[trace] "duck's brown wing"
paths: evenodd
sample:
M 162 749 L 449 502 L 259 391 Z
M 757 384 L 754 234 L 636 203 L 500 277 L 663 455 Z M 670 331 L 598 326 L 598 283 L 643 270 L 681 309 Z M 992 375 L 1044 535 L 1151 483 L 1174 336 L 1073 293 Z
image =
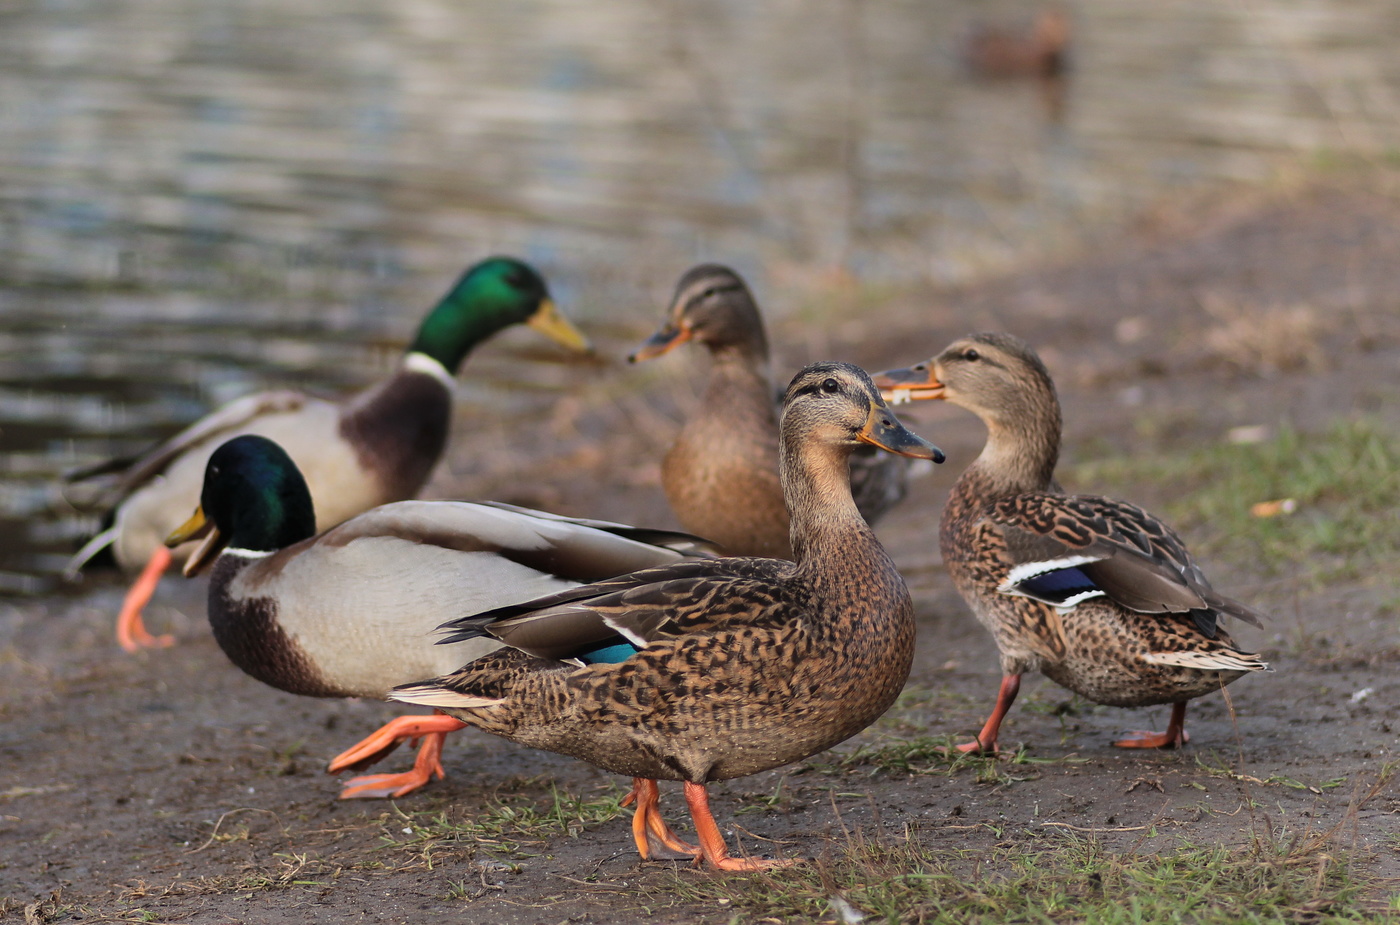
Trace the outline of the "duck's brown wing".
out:
M 1216 635 L 1216 618 L 1223 613 L 1260 626 L 1260 617 L 1255 611 L 1214 591 L 1178 535 L 1153 515 L 1134 505 L 1101 497 L 1032 493 L 1005 498 L 993 505 L 988 515 L 1003 535 L 1012 565 L 999 590 L 1067 608 L 1092 597 L 1106 596 L 1129 610 L 1142 613 L 1191 613 L 1201 631 L 1212 638 Z
M 781 608 L 781 585 L 774 580 L 788 574 L 794 565 L 780 560 L 728 558 L 679 562 L 564 591 L 534 601 L 464 617 L 443 626 L 452 631 L 443 642 L 453 642 L 486 634 L 529 654 L 557 660 L 578 659 L 589 661 L 599 651 L 619 644 L 639 649 L 656 640 L 697 632 L 739 620 L 758 624 L 772 619 Z

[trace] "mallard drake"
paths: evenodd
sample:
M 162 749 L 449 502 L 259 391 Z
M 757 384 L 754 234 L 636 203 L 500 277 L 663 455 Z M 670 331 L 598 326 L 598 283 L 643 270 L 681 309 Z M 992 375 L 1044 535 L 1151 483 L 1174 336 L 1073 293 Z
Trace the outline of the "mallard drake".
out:
M 395 689 L 393 699 L 434 707 L 482 729 L 532 747 L 566 754 L 633 778 L 633 838 L 643 859 L 651 856 L 651 839 L 724 870 L 752 870 L 781 862 L 732 859 L 708 807 L 706 784 L 775 768 L 827 749 L 868 726 L 894 702 L 910 670 L 914 635 L 913 604 L 895 566 L 853 503 L 846 464 L 851 452 L 862 443 L 912 457 L 941 460 L 940 450 L 901 427 L 859 367 L 824 362 L 803 369 L 788 387 L 781 429 L 781 476 L 792 520 L 795 561 L 734 557 L 658 567 L 450 622 L 449 641 L 498 640 L 506 646 L 444 677 Z M 682 780 L 700 845 L 687 845 L 667 827 L 657 808 L 657 779 Z
M 713 361 L 706 393 L 662 462 L 662 481 L 669 503 L 684 529 L 711 539 L 732 555 L 792 558 L 788 515 L 778 474 L 778 394 L 770 379 L 768 338 L 756 303 L 746 284 L 731 268 L 707 263 L 690 269 L 679 281 L 662 327 L 628 358 L 632 363 L 657 357 L 690 340 L 705 345 Z M 851 458 L 852 486 L 858 509 L 871 524 L 904 496 L 907 461 L 863 447 Z
M 136 461 L 105 464 L 76 476 L 80 479 L 122 470 L 104 494 L 111 505 L 110 526 L 83 547 L 68 566 L 73 573 L 108 545 L 119 567 L 129 571 L 145 566 L 125 599 L 117 624 L 118 640 L 125 650 L 173 644 L 173 636 L 154 637 L 143 627 L 141 612 L 169 564 L 188 555 L 188 550 L 169 551 L 161 542 L 197 504 L 207 459 L 223 441 L 238 434 L 258 433 L 285 446 L 310 484 L 321 529 L 378 505 L 413 497 L 426 481 L 444 449 L 450 424 L 455 372 L 473 347 L 507 326 L 524 323 L 572 350 L 587 351 L 587 340 L 555 308 L 543 279 L 533 268 L 514 258 L 494 257 L 470 267 L 427 316 L 393 376 L 342 403 L 290 391 L 260 393 L 239 399 L 204 417 Z
M 957 481 L 942 515 L 939 538 L 941 553 L 955 586 L 998 644 L 1004 675 L 996 707 L 974 742 L 959 747 L 963 751 L 996 751 L 1000 723 L 1015 700 L 1023 672 L 1036 670 L 1093 702 L 1116 706 L 1174 705 L 1165 733 L 1135 733 L 1115 744 L 1124 747 L 1179 747 L 1188 739 L 1184 729 L 1186 702 L 1268 666 L 1255 655 L 1240 650 L 1219 622 L 1227 615 L 1259 626 L 1259 616 L 1249 607 L 1215 593 L 1177 534 L 1150 513 L 1128 503 L 1098 496 L 1065 494 L 1053 477 L 1061 441 L 1061 411 L 1052 380 L 1042 361 L 1026 343 L 1007 334 L 977 334 L 958 340 L 925 364 L 878 374 L 875 381 L 891 400 L 943 399 L 973 412 L 988 426 L 988 440 L 982 453 Z
M 198 510 L 168 538 L 175 545 L 206 537 L 185 563 L 186 575 L 212 565 L 207 611 L 216 641 L 237 667 L 267 685 L 296 694 L 323 697 L 385 697 L 394 685 L 450 670 L 497 647 L 496 641 L 480 637 L 449 646 L 437 645 L 436 627 L 466 606 L 484 610 L 638 569 L 714 554 L 711 546 L 689 535 L 558 516 L 505 505 L 440 501 L 405 501 L 376 507 L 317 535 L 312 496 L 293 460 L 275 442 L 258 435 L 242 435 L 220 445 L 208 459 Z M 332 766 L 332 771 L 372 763 L 404 739 L 426 738 L 412 772 L 352 779 L 341 797 L 400 796 L 443 774 L 439 759 L 444 735 L 463 724 L 439 717 L 401 717 L 372 738 L 378 746 Z

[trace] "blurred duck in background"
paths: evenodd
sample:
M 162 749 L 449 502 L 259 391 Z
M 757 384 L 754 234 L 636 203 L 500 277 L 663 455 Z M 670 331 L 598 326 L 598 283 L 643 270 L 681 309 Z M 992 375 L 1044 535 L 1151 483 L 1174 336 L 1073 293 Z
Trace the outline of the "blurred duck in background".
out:
M 1062 78 L 1069 70 L 1070 58 L 1071 20 L 1063 9 L 1052 7 L 1041 11 L 1030 29 L 1018 29 L 1002 25 L 980 24 L 973 27 L 966 36 L 962 50 L 962 60 L 970 73 L 980 78 Z
M 251 676 L 277 689 L 308 696 L 385 698 L 395 685 L 450 671 L 500 646 L 486 638 L 439 646 L 438 627 L 452 617 L 525 600 L 628 572 L 712 554 L 712 547 L 688 535 L 557 516 L 504 505 L 440 501 L 404 501 L 373 508 L 317 535 L 312 494 L 294 462 L 278 444 L 259 435 L 243 435 L 223 443 L 208 459 L 198 509 L 167 541 L 177 545 L 203 539 L 184 565 L 187 576 L 209 567 L 208 616 L 216 641 L 234 664 Z M 355 748 L 356 758 L 334 762 L 332 772 L 372 764 L 406 739 L 423 740 L 412 771 L 355 778 L 346 784 L 341 798 L 403 796 L 443 773 L 440 758 L 444 737 L 463 724 L 442 715 L 401 717 Z
M 769 347 L 763 321 L 751 292 L 738 274 L 723 265 L 705 264 L 690 269 L 681 277 L 667 312 L 667 322 L 628 359 L 634 362 L 655 358 L 686 342 L 700 343 L 710 352 L 711 370 L 706 391 L 662 463 L 662 481 L 668 501 L 684 529 L 716 542 L 728 555 L 793 558 L 789 521 L 778 472 L 778 434 L 779 396 L 770 379 Z M 905 496 L 907 460 L 864 447 L 851 455 L 851 480 L 856 506 L 871 524 Z
M 450 428 L 455 373 L 473 348 L 505 327 L 524 323 L 572 351 L 588 351 L 587 340 L 557 310 L 538 271 L 510 257 L 493 257 L 471 266 L 426 317 L 394 375 L 379 384 L 340 403 L 286 390 L 242 397 L 204 417 L 139 459 L 113 461 L 71 476 L 78 481 L 107 476 L 100 500 L 109 506 L 106 528 L 83 547 L 69 564 L 70 575 L 108 548 L 121 569 L 141 572 L 126 597 L 117 622 L 117 639 L 125 650 L 173 644 L 173 636 L 154 637 L 144 628 L 141 613 L 167 567 L 189 555 L 189 548 L 167 549 L 162 541 L 197 505 L 208 459 L 220 444 L 238 434 L 260 434 L 282 444 L 303 474 L 316 504 L 317 527 L 322 530 L 378 505 L 413 497 L 423 486 L 443 452 Z
M 1068 93 L 1068 78 L 1071 67 L 1071 21 L 1064 9 L 1053 7 L 1042 10 L 1029 29 L 981 23 L 970 29 L 962 44 L 961 58 L 968 73 L 981 80 L 1034 80 L 1037 84 L 1041 101 L 1051 122 L 1058 123 L 1064 120 Z
M 988 427 L 985 450 L 957 481 L 941 518 L 939 550 L 955 586 L 999 646 L 1003 678 L 996 706 L 975 741 L 958 747 L 965 752 L 996 752 L 1000 725 L 1018 694 L 1022 673 L 1037 670 L 1090 701 L 1123 708 L 1172 703 L 1170 724 L 1164 733 L 1138 732 L 1114 744 L 1125 748 L 1179 747 L 1187 741 L 1184 722 L 1187 701 L 1214 692 L 1246 674 L 1269 668 L 1256 655 L 1240 650 L 1220 624 L 1227 615 L 1259 626 L 1259 616 L 1246 606 L 1216 593 L 1175 532 L 1140 507 L 1104 497 L 1066 494 L 1053 478 L 1061 441 L 1061 412 L 1054 385 L 1044 364 L 1026 343 L 1007 334 L 978 334 L 958 340 L 933 359 L 913 367 L 880 373 L 874 381 L 892 401 L 942 399 L 971 411 Z

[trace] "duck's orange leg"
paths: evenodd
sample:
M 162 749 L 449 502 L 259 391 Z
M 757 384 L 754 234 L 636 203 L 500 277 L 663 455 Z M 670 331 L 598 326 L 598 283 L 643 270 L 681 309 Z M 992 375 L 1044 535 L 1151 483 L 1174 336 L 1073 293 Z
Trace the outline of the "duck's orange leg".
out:
M 1161 734 L 1147 731 L 1133 731 L 1124 738 L 1113 743 L 1116 747 L 1129 748 L 1179 748 L 1189 741 L 1189 737 L 1184 728 L 1184 721 L 1186 709 L 1186 701 L 1174 703 L 1167 730 Z
M 439 712 L 429 716 L 399 716 L 336 758 L 328 766 L 328 773 L 337 773 L 347 769 L 367 767 L 381 760 L 405 741 L 422 741 L 412 770 L 396 774 L 365 775 L 346 781 L 339 799 L 398 797 L 412 792 L 428 783 L 435 775 L 441 780 L 445 775 L 440 759 L 445 736 L 466 726 L 462 722 Z
M 1001 723 L 1009 711 L 1018 695 L 1021 675 L 1004 675 L 1000 686 L 998 698 L 993 711 L 973 742 L 957 746 L 957 751 L 964 753 L 985 754 L 996 754 L 999 729 Z
M 155 549 L 143 570 L 127 592 L 116 625 L 117 641 L 126 652 L 135 652 L 142 648 L 160 648 L 172 646 L 176 640 L 173 635 L 152 636 L 145 628 L 142 618 L 142 611 L 152 596 L 163 574 L 172 561 L 171 551 L 161 544 Z
M 700 846 L 700 854 L 696 859 L 697 866 L 703 860 L 718 870 L 727 871 L 754 871 L 789 866 L 799 862 L 791 859 L 772 860 L 740 859 L 731 857 L 728 853 L 726 844 L 709 808 L 706 786 L 686 781 L 684 785 L 685 796 L 695 827 Z
M 623 807 L 636 803 L 632 824 L 634 841 L 643 860 L 650 860 L 652 846 L 649 834 L 668 850 L 687 856 L 698 857 L 702 848 L 684 842 L 669 827 L 659 812 L 659 789 L 655 780 L 644 778 L 633 778 L 633 789 L 622 802 Z

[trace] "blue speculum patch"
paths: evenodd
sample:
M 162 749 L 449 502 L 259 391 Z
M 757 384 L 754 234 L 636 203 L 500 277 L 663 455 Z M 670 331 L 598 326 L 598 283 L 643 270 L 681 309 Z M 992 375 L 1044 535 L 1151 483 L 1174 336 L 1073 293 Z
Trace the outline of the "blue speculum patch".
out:
M 1070 567 L 1047 572 L 1019 582 L 1016 587 L 1023 593 L 1048 600 L 1059 601 L 1067 600 L 1077 594 L 1098 590 L 1097 586 L 1079 567 Z
M 610 664 L 622 662 L 639 651 L 638 647 L 626 642 L 622 642 L 603 646 L 580 653 L 575 657 L 587 664 L 595 664 L 599 663 Z

